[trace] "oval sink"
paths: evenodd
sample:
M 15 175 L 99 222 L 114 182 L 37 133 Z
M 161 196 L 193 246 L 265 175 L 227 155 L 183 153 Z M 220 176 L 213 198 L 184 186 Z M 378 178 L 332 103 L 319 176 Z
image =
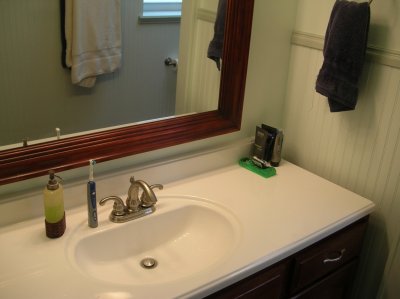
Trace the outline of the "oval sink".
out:
M 113 283 L 135 285 L 162 283 L 183 278 L 216 266 L 229 256 L 238 243 L 241 233 L 239 224 L 235 217 L 225 208 L 202 199 L 185 196 L 160 196 L 157 205 L 157 209 L 153 214 L 122 224 L 107 223 L 106 228 L 97 230 L 80 228 L 70 237 L 68 249 L 70 259 L 80 270 L 94 278 Z M 107 217 L 109 211 L 107 208 L 107 214 L 101 213 L 98 217 Z M 87 233 L 79 233 L 83 230 Z

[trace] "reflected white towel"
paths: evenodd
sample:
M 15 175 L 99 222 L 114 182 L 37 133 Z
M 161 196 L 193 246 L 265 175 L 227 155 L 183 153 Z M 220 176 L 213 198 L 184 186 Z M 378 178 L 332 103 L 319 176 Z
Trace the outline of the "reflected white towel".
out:
M 99 75 L 113 72 L 119 68 L 121 63 L 121 15 L 120 0 L 65 0 L 65 32 L 67 44 L 66 49 L 66 63 L 71 69 L 71 75 L 72 83 L 85 87 L 93 87 L 96 81 L 96 76 Z

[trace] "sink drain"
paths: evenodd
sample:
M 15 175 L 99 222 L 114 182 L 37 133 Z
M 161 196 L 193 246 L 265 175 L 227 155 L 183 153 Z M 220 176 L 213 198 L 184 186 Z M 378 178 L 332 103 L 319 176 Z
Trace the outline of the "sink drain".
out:
M 141 266 L 146 269 L 152 269 L 156 267 L 157 266 L 157 262 L 154 258 L 148 257 L 146 258 L 144 258 L 140 263 Z

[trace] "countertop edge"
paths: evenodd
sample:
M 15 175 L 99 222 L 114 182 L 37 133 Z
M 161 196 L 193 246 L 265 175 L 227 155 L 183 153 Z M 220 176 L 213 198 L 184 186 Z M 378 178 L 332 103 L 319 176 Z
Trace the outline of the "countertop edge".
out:
M 339 231 L 349 225 L 369 215 L 374 211 L 375 205 L 371 202 L 369 205 L 343 219 L 339 220 L 331 225 L 320 230 L 298 242 L 296 242 L 285 247 L 280 250 L 267 255 L 263 258 L 221 278 L 190 292 L 178 297 L 179 298 L 201 298 L 210 295 L 243 279 L 264 269 L 282 261 L 288 257 L 317 242 Z

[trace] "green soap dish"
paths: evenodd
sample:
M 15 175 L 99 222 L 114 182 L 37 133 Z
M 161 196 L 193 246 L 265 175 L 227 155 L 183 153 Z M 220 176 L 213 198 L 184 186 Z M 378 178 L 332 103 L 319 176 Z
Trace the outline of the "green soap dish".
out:
M 268 167 L 263 169 L 255 165 L 251 159 L 247 158 L 241 158 L 239 161 L 239 165 L 265 178 L 268 178 L 276 175 L 276 169 L 273 167 Z

